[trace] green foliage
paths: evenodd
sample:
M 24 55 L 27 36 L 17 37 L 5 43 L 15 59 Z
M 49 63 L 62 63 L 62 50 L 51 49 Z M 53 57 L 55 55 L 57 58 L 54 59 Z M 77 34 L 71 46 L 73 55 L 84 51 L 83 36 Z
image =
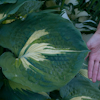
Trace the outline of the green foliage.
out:
M 2 86 L 1 90 L 0 91 L 0 100 L 3 100 L 1 99 L 6 100 L 47 100 L 48 97 L 42 95 L 37 93 L 32 92 L 30 88 L 29 90 L 29 88 L 17 83 L 11 81 L 5 78 L 3 80 L 3 83 L 0 82 L 0 86 Z M 0 69 L 0 79 L 2 74 L 2 78 L 3 78 L 3 74 L 2 73 Z M 1 79 L 0 80 L 1 82 Z
M 87 3 L 86 0 L 85 1 L 83 0 L 79 1 L 81 0 L 78 0 L 79 3 L 76 7 L 80 9 L 82 9 L 86 11 L 91 15 L 92 19 L 98 22 L 99 22 L 100 18 L 99 13 L 100 15 L 100 4 L 99 0 L 89 0 Z
M 32 91 L 39 92 L 46 91 L 44 92 L 49 92 L 55 89 L 57 89 L 61 87 L 70 81 L 78 72 L 79 71 L 83 61 L 88 52 L 86 46 L 82 40 L 80 34 L 68 20 L 64 19 L 58 15 L 45 13 L 40 13 L 35 15 L 30 14 L 25 20 L 25 21 L 18 20 L 12 23 L 7 25 L 3 25 L 1 30 L 0 37 L 0 45 L 4 47 L 9 49 L 12 53 L 8 52 L 5 52 L 0 58 L 0 65 L 2 68 L 4 75 L 9 79 L 15 82 L 19 83 L 32 89 Z M 22 26 L 20 29 L 20 25 Z M 77 42 L 77 44 L 73 43 Z M 7 61 L 6 62 L 6 63 L 3 62 Z M 77 60 L 74 59 L 79 59 Z M 73 61 L 73 66 L 72 64 Z
M 29 13 L 37 10 L 42 6 L 43 2 L 43 1 L 29 0 L 16 0 L 18 1 L 14 4 L 11 4 L 7 3 L 9 4 L 4 4 L 0 5 L 0 22 L 4 21 L 8 16 L 9 18 L 9 15 L 11 15 L 15 14 L 15 17 L 21 15 L 21 16 L 25 16 Z
M 16 3 L 18 1 L 16 0 L 0 0 L 0 4 L 11 3 Z
M 94 83 L 87 78 L 84 77 L 80 75 L 76 75 L 78 76 L 73 79 L 66 85 L 60 89 L 60 93 L 63 99 L 64 98 L 66 100 L 81 100 L 82 98 L 92 100 L 99 100 L 100 96 L 99 93 L 100 95 L 100 90 L 98 88 L 96 83 Z
M 81 32 L 86 34 L 90 34 L 95 32 L 100 19 L 99 12 L 100 14 L 100 10 L 99 7 L 100 3 L 99 0 L 68 0 L 71 2 L 67 3 L 69 2 L 66 3 L 67 13 L 71 21 L 74 23 L 75 27 L 79 29 L 80 32 L 81 30 Z M 76 3 L 76 4 L 73 3 L 77 2 Z
M 92 10 L 96 9 L 97 0 L 92 0 L 92 2 L 85 2 L 84 6 L 82 6 L 83 0 L 79 1 L 77 5 L 71 4 L 65 5 L 65 8 L 69 7 L 70 8 L 72 7 L 68 15 L 72 21 L 70 21 L 61 17 L 62 11 L 64 8 L 64 4 L 65 0 L 27 0 L 0 0 L 0 100 L 55 100 L 59 99 L 60 100 L 73 100 L 78 99 L 75 97 L 92 100 L 90 99 L 97 100 L 99 99 L 99 90 L 97 84 L 94 85 L 89 79 L 87 79 L 85 74 L 86 70 L 81 69 L 83 63 L 86 56 L 89 51 L 86 46 L 86 45 L 82 39 L 81 34 L 74 26 L 81 26 L 80 24 L 76 25 L 76 22 L 80 21 L 80 17 L 81 17 L 85 14 L 88 18 L 92 7 Z M 92 21 L 83 21 L 81 25 L 86 25 L 85 30 L 88 26 L 88 33 L 90 30 L 95 31 L 99 17 L 98 16 L 96 20 L 92 15 Z M 81 12 L 81 9 L 85 10 L 89 13 L 83 12 L 78 14 L 76 8 L 78 8 Z M 76 75 L 79 71 L 83 76 Z M 85 9 L 86 6 L 91 6 L 90 8 Z M 75 24 L 73 26 L 72 22 Z

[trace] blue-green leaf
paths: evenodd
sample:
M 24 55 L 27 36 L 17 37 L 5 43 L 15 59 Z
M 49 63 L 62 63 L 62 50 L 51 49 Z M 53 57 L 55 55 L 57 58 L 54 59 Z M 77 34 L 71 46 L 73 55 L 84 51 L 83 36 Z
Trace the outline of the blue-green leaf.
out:
M 9 3 L 16 3 L 17 0 L 0 0 L 0 4 Z
M 97 83 L 93 83 L 92 81 L 87 78 L 84 77 L 80 75 L 71 80 L 68 84 L 64 86 L 60 89 L 60 93 L 63 99 L 64 98 L 66 100 L 99 100 L 100 98 L 100 91 L 97 85 Z
M 19 83 L 32 89 L 32 91 L 38 92 L 42 92 L 43 91 L 48 92 L 57 89 L 61 87 L 67 83 L 77 74 L 81 67 L 85 57 L 87 55 L 88 51 L 88 50 L 85 44 L 82 39 L 80 32 L 75 28 L 71 22 L 65 19 L 64 19 L 58 15 L 46 13 L 38 13 L 34 15 L 30 14 L 23 22 L 19 20 L 16 21 L 10 24 L 2 26 L 1 30 L 0 31 L 0 43 L 3 47 L 7 48 L 12 52 L 6 52 L 1 56 L 0 57 L 0 66 L 2 67 L 4 75 L 9 79 L 15 82 Z
M 23 15 L 21 16 L 26 16 L 27 14 L 32 12 L 38 10 L 44 2 L 43 1 L 31 0 L 18 0 L 16 3 L 12 4 L 4 4 L 0 5 L 0 22 L 4 21 L 8 16 L 15 14 L 15 18 L 16 17 L 20 15 L 20 16 Z
M 0 100 L 3 100 L 1 99 L 6 100 L 47 100 L 47 97 L 44 96 L 40 94 L 32 92 L 29 88 L 17 83 L 11 81 L 6 79 L 4 79 L 4 84 L 1 90 L 0 91 Z

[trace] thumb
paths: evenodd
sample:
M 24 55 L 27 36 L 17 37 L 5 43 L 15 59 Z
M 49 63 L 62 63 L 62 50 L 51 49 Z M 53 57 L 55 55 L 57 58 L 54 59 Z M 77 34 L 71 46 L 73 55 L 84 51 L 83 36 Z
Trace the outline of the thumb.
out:
M 92 46 L 89 40 L 87 43 L 87 46 L 90 51 Z

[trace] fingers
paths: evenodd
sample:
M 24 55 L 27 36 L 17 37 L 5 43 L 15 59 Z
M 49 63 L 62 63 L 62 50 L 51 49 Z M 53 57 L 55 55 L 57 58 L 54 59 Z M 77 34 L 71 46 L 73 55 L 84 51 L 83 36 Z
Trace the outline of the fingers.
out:
M 100 63 L 99 65 L 98 71 L 97 80 L 100 81 Z
M 94 64 L 94 60 L 90 58 L 89 57 L 88 69 L 88 78 L 91 79 L 92 77 L 92 73 Z
M 99 65 L 99 61 L 95 61 L 94 64 L 92 74 L 92 81 L 95 82 L 96 82 L 97 78 L 98 71 Z
M 93 82 L 96 82 L 96 80 L 100 81 L 100 65 L 99 61 L 94 61 L 93 59 L 89 59 L 88 68 L 88 77 L 90 80 L 91 78 Z

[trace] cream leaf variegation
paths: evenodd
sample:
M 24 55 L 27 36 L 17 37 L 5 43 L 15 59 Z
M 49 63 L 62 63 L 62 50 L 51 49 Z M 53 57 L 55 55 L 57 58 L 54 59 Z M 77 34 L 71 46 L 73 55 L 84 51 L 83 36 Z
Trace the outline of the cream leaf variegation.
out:
M 2 68 L 3 73 L 6 77 L 12 81 L 23 85 L 29 87 L 32 91 L 40 93 L 47 92 L 49 92 L 57 89 L 60 88 L 69 82 L 79 71 L 81 67 L 85 57 L 89 51 L 86 46 L 82 38 L 80 33 L 73 25 L 69 20 L 63 18 L 57 14 L 47 13 L 42 12 L 40 13 L 29 14 L 23 22 L 19 19 L 9 24 L 4 25 L 0 31 L 0 45 L 9 50 L 1 55 L 0 58 L 0 65 Z
M 19 57 L 22 56 L 25 50 L 29 45 L 29 44 L 43 36 L 48 34 L 48 32 L 45 32 L 44 28 L 43 30 L 40 30 L 33 33 L 35 34 L 32 34 L 30 38 L 28 40 L 25 45 L 22 49 L 19 55 Z
M 46 30 L 40 30 L 35 32 L 34 31 L 34 35 L 33 33 L 30 38 L 28 40 L 25 45 L 22 49 L 19 55 L 19 59 L 20 57 L 23 63 L 24 62 L 23 57 L 26 58 L 30 57 L 31 58 L 37 61 L 43 61 L 48 59 L 44 58 L 46 57 L 41 54 L 45 54 L 50 55 L 53 54 L 51 55 L 59 54 L 63 54 L 67 52 L 82 52 L 82 51 L 68 50 L 71 48 L 66 48 L 66 50 L 60 50 L 62 49 L 52 47 L 49 43 L 33 43 L 30 47 L 30 44 L 41 37 L 46 35 L 50 33 L 46 32 L 44 31 Z
M 85 96 L 77 96 L 79 97 L 75 97 L 69 100 L 80 100 L 84 99 L 93 100 L 91 97 Z
M 67 52 L 82 52 L 82 51 L 68 50 L 69 48 L 65 50 L 60 50 L 59 48 L 55 48 L 49 45 L 51 44 L 47 43 L 35 43 L 33 44 L 29 47 L 25 53 L 25 54 L 18 58 L 21 58 L 21 61 L 23 57 L 26 58 L 30 57 L 31 58 L 37 61 L 41 61 L 46 60 L 48 60 L 44 58 L 46 57 L 41 54 L 45 54 L 49 55 L 53 54 L 51 55 L 59 54 L 63 54 Z M 24 47 L 24 51 L 25 51 L 28 46 L 29 45 L 26 45 L 27 47 Z

